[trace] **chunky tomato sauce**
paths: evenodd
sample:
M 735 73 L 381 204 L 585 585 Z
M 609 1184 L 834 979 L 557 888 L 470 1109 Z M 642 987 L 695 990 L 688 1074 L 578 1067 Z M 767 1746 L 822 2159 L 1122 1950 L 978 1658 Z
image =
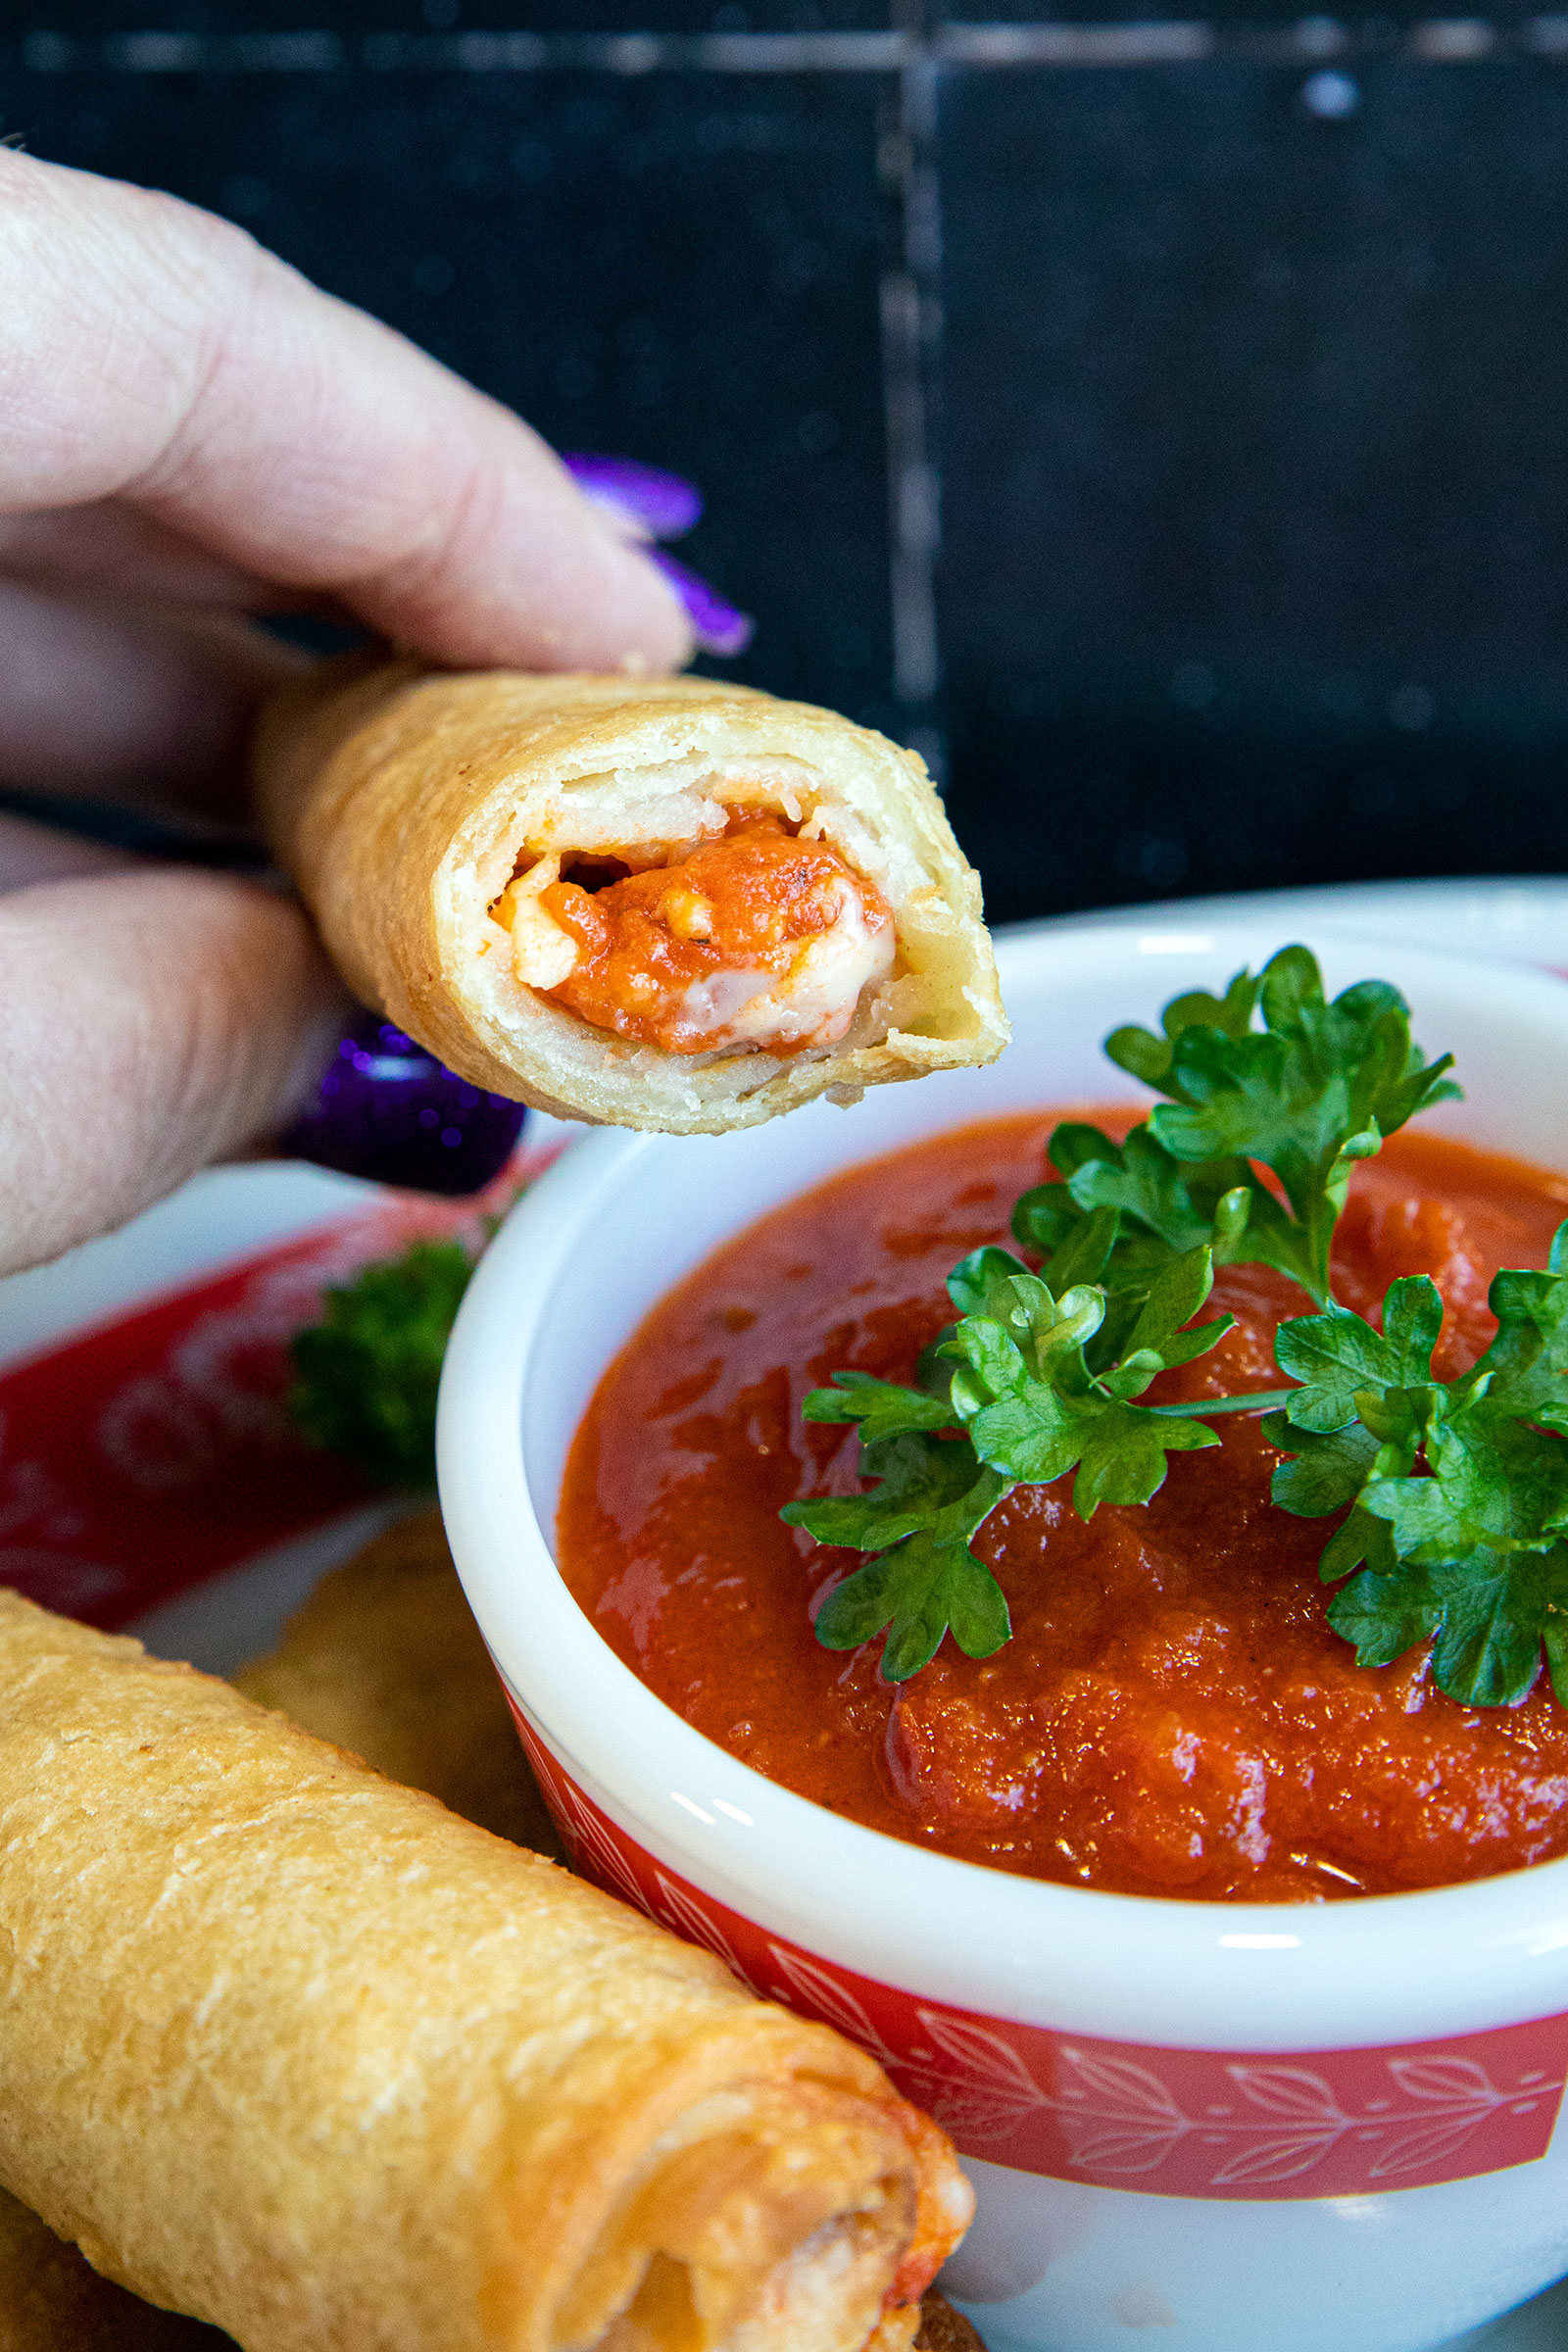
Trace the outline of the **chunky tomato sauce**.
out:
M 1013 1198 L 1039 1179 L 1054 1114 L 976 1125 L 859 1168 L 792 1202 L 717 1252 L 661 1303 L 605 1376 L 573 1446 L 560 1513 L 562 1566 L 578 1599 L 621 1657 L 693 1726 L 769 1777 L 864 1824 L 950 1854 L 1031 1876 L 1132 1892 L 1215 1899 L 1308 1900 L 1450 1884 L 1568 1852 L 1568 1717 L 1544 1679 L 1517 1709 L 1469 1710 L 1434 1690 L 1419 1649 L 1389 1670 L 1364 1670 L 1327 1624 L 1316 1560 L 1336 1522 L 1291 1518 L 1267 1498 L 1276 1454 L 1247 1415 L 1222 1421 L 1223 1446 L 1173 1459 L 1166 1485 L 1147 1508 L 1104 1508 L 1085 1526 L 1058 1486 L 1014 1492 L 976 1539 L 1008 1597 L 1015 1635 L 991 1660 L 970 1661 L 947 1640 L 933 1664 L 896 1692 L 878 1677 L 878 1642 L 851 1655 L 826 1652 L 811 1636 L 809 1602 L 859 1562 L 779 1523 L 779 1506 L 801 1494 L 857 1491 L 854 1432 L 801 1423 L 801 1397 L 841 1367 L 907 1380 L 920 1348 L 952 1316 L 942 1279 L 965 1250 L 1005 1241 Z M 1334 1271 L 1343 1302 L 1367 1309 L 1396 1275 L 1431 1273 L 1449 1309 L 1437 1369 L 1451 1378 L 1490 1339 L 1485 1290 L 1498 1265 L 1539 1265 L 1568 1203 L 1568 1181 L 1454 1144 L 1403 1133 L 1354 1175 Z M 1279 1386 L 1270 1348 L 1276 1322 L 1308 1302 L 1265 1268 L 1222 1270 L 1213 1298 L 1239 1319 L 1218 1350 L 1156 1384 L 1148 1400 Z

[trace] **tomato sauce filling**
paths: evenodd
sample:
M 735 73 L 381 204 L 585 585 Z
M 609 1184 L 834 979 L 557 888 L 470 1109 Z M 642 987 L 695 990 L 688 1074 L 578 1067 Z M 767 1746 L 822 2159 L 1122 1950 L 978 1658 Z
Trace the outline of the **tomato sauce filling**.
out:
M 947 1640 L 932 1665 L 896 1691 L 878 1674 L 879 1642 L 846 1655 L 814 1642 L 809 1605 L 859 1561 L 779 1522 L 779 1507 L 802 1495 L 858 1491 L 855 1433 L 800 1421 L 803 1396 L 843 1367 L 907 1381 L 920 1348 L 953 1315 L 942 1282 L 960 1254 L 1007 1236 L 1013 1199 L 1042 1178 L 1045 1140 L 1060 1115 L 1127 1119 L 1075 1111 L 977 1124 L 854 1170 L 788 1204 L 716 1252 L 657 1307 L 604 1377 L 571 1449 L 559 1519 L 562 1570 L 581 1605 L 626 1664 L 692 1725 L 769 1778 L 866 1825 L 946 1853 L 1035 1878 L 1152 1895 L 1289 1902 L 1389 1892 L 1484 1877 L 1568 1852 L 1568 1717 L 1544 1677 L 1519 1707 L 1471 1710 L 1436 1691 L 1421 1648 L 1387 1670 L 1364 1669 L 1327 1623 L 1317 1559 L 1337 1521 L 1294 1519 L 1268 1499 L 1277 1455 L 1250 1415 L 1223 1419 L 1221 1446 L 1173 1459 L 1167 1483 L 1146 1508 L 1103 1508 L 1086 1525 L 1068 1507 L 1069 1484 L 1014 1491 L 975 1539 L 1009 1599 L 1014 1638 L 989 1660 L 968 1660 Z M 1430 1273 L 1447 1307 L 1436 1370 L 1451 1379 L 1491 1339 L 1486 1288 L 1499 1265 L 1541 1265 L 1568 1200 L 1568 1180 L 1408 1130 L 1356 1171 L 1337 1239 L 1334 1284 L 1343 1302 L 1368 1312 L 1397 1275 Z M 1277 1387 L 1273 1330 L 1309 1303 L 1284 1277 L 1246 1265 L 1219 1271 L 1213 1299 L 1238 1321 L 1216 1351 L 1157 1381 L 1149 1401 Z
M 882 895 L 824 842 L 797 839 L 775 815 L 735 816 L 723 837 L 681 856 L 677 862 L 627 872 L 614 859 L 580 877 L 555 879 L 537 892 L 538 908 L 576 948 L 566 977 L 541 992 L 596 1027 L 680 1055 L 747 1047 L 782 1054 L 838 1044 L 848 1032 L 866 985 L 890 974 L 894 956 L 894 919 Z

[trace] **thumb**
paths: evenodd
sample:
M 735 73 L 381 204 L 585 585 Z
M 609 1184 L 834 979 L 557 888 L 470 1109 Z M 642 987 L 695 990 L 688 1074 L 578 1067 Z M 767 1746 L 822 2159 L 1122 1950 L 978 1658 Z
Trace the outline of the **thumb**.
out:
M 0 1040 L 0 1275 L 37 1263 L 130 1217 L 209 1161 L 244 1150 L 286 1123 L 328 1053 L 345 1001 L 299 908 L 227 874 L 159 871 L 38 884 L 0 900 L 0 1001 L 7 1008 Z

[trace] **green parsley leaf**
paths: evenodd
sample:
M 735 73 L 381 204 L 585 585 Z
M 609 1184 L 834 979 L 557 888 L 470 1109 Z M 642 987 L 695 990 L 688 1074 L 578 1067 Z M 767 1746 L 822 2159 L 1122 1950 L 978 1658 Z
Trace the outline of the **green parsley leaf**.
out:
M 1335 1583 L 1363 1566 L 1376 1573 L 1389 1573 L 1400 1566 L 1389 1523 L 1372 1515 L 1358 1499 L 1320 1555 L 1319 1576 L 1324 1583 Z
M 1082 1158 L 1066 1177 L 1069 1192 L 1084 1210 L 1116 1207 L 1178 1254 L 1203 1245 L 1214 1248 L 1216 1217 L 1231 1237 L 1238 1239 L 1247 1222 L 1250 1179 L 1245 1163 L 1234 1158 L 1194 1167 L 1179 1160 L 1148 1128 L 1136 1128 L 1119 1149 L 1107 1143 L 1096 1156 Z M 1053 1139 L 1053 1156 L 1062 1132 Z
M 1082 1284 L 1103 1283 L 1119 1289 L 1127 1279 L 1126 1262 L 1129 1252 L 1121 1231 L 1123 1221 L 1114 1207 L 1107 1206 L 1078 1215 L 1054 1251 L 1046 1255 L 1040 1276 L 1057 1297 Z
M 1327 1613 L 1330 1626 L 1355 1647 L 1358 1664 L 1373 1668 L 1391 1665 L 1436 1632 L 1443 1619 L 1444 1603 L 1433 1588 L 1431 1571 L 1399 1564 L 1396 1560 L 1383 1573 L 1367 1569 L 1349 1579 L 1330 1602 Z
M 1161 1369 L 1190 1360 L 1216 1344 L 1231 1324 L 1228 1316 L 1193 1331 L 1180 1329 L 1207 1297 L 1213 1281 L 1210 1252 L 1200 1247 L 1172 1261 L 1152 1283 L 1114 1361 L 1095 1370 L 1085 1352 L 1106 1317 L 1106 1294 L 1097 1286 L 1079 1285 L 1056 1299 L 1047 1284 L 1000 1250 L 975 1252 L 949 1283 L 956 1304 L 974 1303 L 992 1311 L 966 1313 L 945 1350 L 960 1360 L 952 1385 L 953 1407 L 964 1422 L 978 1457 L 1010 1481 L 1044 1485 L 1076 1468 L 1073 1506 L 1087 1520 L 1102 1502 L 1145 1503 L 1165 1480 L 1168 1452 L 1217 1445 L 1219 1437 L 1202 1422 L 1131 1404 Z
M 365 1266 L 351 1282 L 325 1290 L 321 1322 L 295 1335 L 289 1349 L 294 1376 L 285 1400 L 290 1417 L 311 1444 L 352 1458 L 379 1484 L 417 1490 L 434 1487 L 436 1396 L 447 1341 L 473 1265 L 468 1254 L 457 1242 L 416 1241 L 397 1259 Z
M 1170 1451 L 1201 1449 L 1221 1443 L 1219 1433 L 1200 1421 L 1159 1416 L 1138 1406 L 1114 1404 L 1094 1418 L 1084 1444 L 1073 1491 L 1073 1505 L 1081 1519 L 1090 1520 L 1101 1503 L 1134 1505 L 1147 1503 L 1165 1482 Z
M 1407 1468 L 1412 1457 L 1400 1452 L 1379 1462 L 1384 1450 L 1378 1439 L 1358 1420 L 1324 1434 L 1293 1427 L 1285 1410 L 1267 1414 L 1260 1426 L 1267 1441 L 1291 1456 L 1276 1469 L 1271 1484 L 1271 1499 L 1296 1516 L 1318 1517 L 1352 1506 L 1320 1557 L 1320 1575 L 1324 1582 L 1337 1582 L 1364 1564 L 1387 1572 L 1398 1563 L 1388 1525 L 1367 1513 L 1358 1498 L 1377 1470 Z
M 991 1245 L 971 1252 L 953 1269 L 946 1284 L 950 1297 L 961 1314 L 1011 1314 L 1020 1301 L 1029 1302 L 1037 1298 L 1042 1286 L 1027 1266 L 1009 1251 Z M 1021 1284 L 1023 1289 L 1015 1291 L 1013 1286 Z
M 1328 1003 L 1316 959 L 1298 945 L 1275 954 L 1256 982 L 1240 972 L 1221 1001 L 1201 996 L 1179 999 L 1165 1008 L 1162 1037 L 1139 1028 L 1120 1028 L 1106 1043 L 1110 1058 L 1169 1098 L 1150 1114 L 1149 1132 L 1177 1161 L 1260 1163 L 1277 1177 L 1289 1202 L 1289 1217 L 1250 1167 L 1248 1232 L 1234 1254 L 1273 1265 L 1300 1283 L 1321 1306 L 1329 1303 L 1329 1250 L 1351 1168 L 1421 1108 L 1460 1091 L 1445 1077 L 1451 1055 L 1428 1065 L 1410 1038 L 1408 1008 L 1396 990 L 1385 982 L 1362 981 Z M 1250 1027 L 1254 1005 L 1262 1013 L 1263 1031 Z
M 1275 1356 L 1281 1370 L 1303 1385 L 1288 1400 L 1286 1415 L 1294 1429 L 1325 1433 L 1345 1429 L 1356 1419 L 1361 1401 L 1373 1396 L 1389 1410 L 1391 1391 L 1426 1391 L 1432 1384 L 1431 1358 L 1443 1324 L 1443 1300 L 1428 1277 L 1403 1278 L 1391 1286 L 1384 1303 L 1384 1328 L 1381 1332 L 1360 1315 L 1331 1302 L 1320 1314 L 1290 1319 L 1278 1328 Z
M 1111 1059 L 1155 1090 L 1167 1092 L 1175 1049 L 1184 1031 L 1192 1027 L 1208 1028 L 1237 1040 L 1250 1034 L 1261 983 L 1245 969 L 1233 976 L 1222 999 L 1204 991 L 1189 992 L 1170 1001 L 1161 1012 L 1162 1037 L 1131 1024 L 1117 1029 L 1106 1042 L 1105 1051 Z
M 861 1473 L 877 1482 L 872 1492 L 854 1496 L 802 1499 L 786 1505 L 781 1514 L 787 1524 L 804 1527 L 818 1543 L 869 1551 L 882 1551 L 929 1524 L 975 1486 L 981 1473 L 971 1447 L 962 1440 L 944 1441 L 913 1433 L 861 1447 Z
M 1438 1417 L 1424 1444 L 1430 1476 L 1374 1478 L 1363 1492 L 1364 1508 L 1390 1523 L 1398 1556 L 1420 1565 L 1457 1565 L 1473 1552 L 1545 1550 L 1568 1520 L 1568 1440 L 1535 1428 L 1495 1407 L 1485 1397 Z
M 1494 1338 L 1462 1386 L 1476 1392 L 1484 1387 L 1492 1405 L 1543 1419 L 1562 1414 L 1568 1394 L 1568 1225 L 1566 1221 L 1553 1237 L 1547 1270 L 1501 1270 L 1489 1290 L 1489 1305 L 1499 1326 Z
M 1142 1393 L 1159 1371 L 1183 1365 L 1211 1349 L 1232 1327 L 1235 1319 L 1228 1314 L 1196 1328 L 1185 1329 L 1212 1290 L 1212 1253 L 1206 1246 L 1198 1246 L 1178 1256 L 1152 1282 L 1129 1336 L 1126 1350 L 1117 1366 L 1101 1376 L 1099 1385 L 1113 1396 L 1128 1397 Z
M 1498 1554 L 1480 1547 L 1462 1564 L 1424 1566 L 1402 1561 L 1392 1574 L 1362 1573 L 1351 1580 L 1329 1606 L 1329 1623 L 1356 1646 L 1358 1662 L 1370 1666 L 1390 1664 L 1420 1642 L 1435 1637 L 1431 1668 L 1438 1687 L 1464 1705 L 1481 1706 L 1514 1705 L 1527 1696 L 1539 1676 L 1544 1646 L 1557 1697 L 1568 1704 L 1568 1546 L 1559 1544 L 1544 1552 Z
M 946 1400 L 856 1371 L 844 1371 L 833 1374 L 833 1388 L 809 1392 L 801 1405 L 804 1419 L 814 1423 L 858 1423 L 863 1444 L 868 1446 L 913 1432 L 938 1431 L 953 1426 L 953 1412 Z
M 903 1681 L 928 1664 L 949 1629 L 965 1655 L 986 1657 L 1009 1638 L 1011 1628 L 1004 1597 L 990 1572 L 968 1549 L 969 1541 L 1008 1489 L 1007 1483 L 978 1464 L 968 1442 L 910 1434 L 865 1446 L 861 1469 L 878 1482 L 870 1495 L 794 1502 L 780 1513 L 787 1523 L 804 1527 L 818 1542 L 880 1553 L 834 1589 L 815 1615 L 816 1638 L 832 1650 L 857 1647 L 888 1629 L 880 1668 L 889 1681 Z
M 1013 1233 L 1046 1260 L 1041 1271 L 1057 1294 L 1079 1281 L 1102 1281 L 1110 1291 L 1141 1290 L 1175 1255 L 1207 1244 L 1217 1263 L 1231 1262 L 1247 1224 L 1256 1181 L 1243 1162 L 1229 1161 L 1199 1169 L 1185 1167 L 1144 1128 L 1135 1129 L 1121 1147 L 1091 1126 L 1065 1122 L 1054 1131 L 1048 1149 L 1065 1181 L 1036 1187 L 1022 1195 L 1013 1213 Z
M 1275 1470 L 1271 1484 L 1271 1499 L 1298 1517 L 1321 1517 L 1354 1503 L 1373 1474 L 1380 1444 L 1356 1419 L 1344 1428 L 1324 1433 L 1295 1429 L 1284 1411 L 1269 1413 L 1260 1424 L 1265 1439 L 1292 1456 Z
M 1568 1524 L 1568 1442 L 1550 1423 L 1562 1397 L 1563 1281 L 1551 1272 L 1499 1274 L 1491 1291 L 1498 1336 L 1478 1365 L 1448 1385 L 1433 1380 L 1431 1359 L 1443 1323 L 1441 1298 L 1425 1277 L 1396 1282 L 1384 1299 L 1383 1331 L 1339 1307 L 1282 1325 L 1275 1348 L 1281 1367 L 1303 1382 L 1263 1432 L 1292 1456 L 1274 1475 L 1272 1497 L 1285 1508 L 1308 1517 L 1351 1505 L 1319 1563 L 1326 1582 L 1351 1577 L 1329 1607 L 1330 1624 L 1354 1642 L 1361 1664 L 1387 1664 L 1421 1640 L 1433 1639 L 1432 1673 L 1439 1688 L 1466 1705 L 1513 1704 L 1533 1687 L 1544 1653 L 1568 1663 L 1563 1530 Z

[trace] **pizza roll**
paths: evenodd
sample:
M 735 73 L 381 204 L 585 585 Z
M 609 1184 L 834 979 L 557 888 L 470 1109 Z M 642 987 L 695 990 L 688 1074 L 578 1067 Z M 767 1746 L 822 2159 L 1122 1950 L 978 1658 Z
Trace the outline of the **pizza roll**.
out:
M 833 712 L 701 678 L 429 673 L 413 662 L 357 656 L 283 689 L 263 713 L 252 760 L 258 804 L 275 854 L 310 905 L 329 951 L 357 994 L 473 1084 L 573 1119 L 672 1132 L 714 1133 L 760 1122 L 825 1092 L 852 1101 L 865 1086 L 994 1059 L 1008 1039 L 976 876 L 962 857 L 920 760 Z
M 0 1593 L 0 2180 L 107 2276 L 149 2300 L 223 2328 L 257 2352 L 857 2352 L 913 2342 L 920 2294 L 968 2219 L 970 2195 L 943 2134 L 897 2096 L 873 2061 L 829 2031 L 754 1998 L 714 1960 L 545 1861 L 491 1837 L 205 1677 Z
M 438 1511 L 431 1509 L 401 1520 L 324 1579 L 287 1624 L 277 1647 L 233 1676 L 236 1689 L 315 1735 L 358 1755 L 393 1780 L 436 1796 L 446 1807 L 499 1836 L 561 1861 L 564 1852 L 517 1740 L 504 1691 L 453 1566 Z

